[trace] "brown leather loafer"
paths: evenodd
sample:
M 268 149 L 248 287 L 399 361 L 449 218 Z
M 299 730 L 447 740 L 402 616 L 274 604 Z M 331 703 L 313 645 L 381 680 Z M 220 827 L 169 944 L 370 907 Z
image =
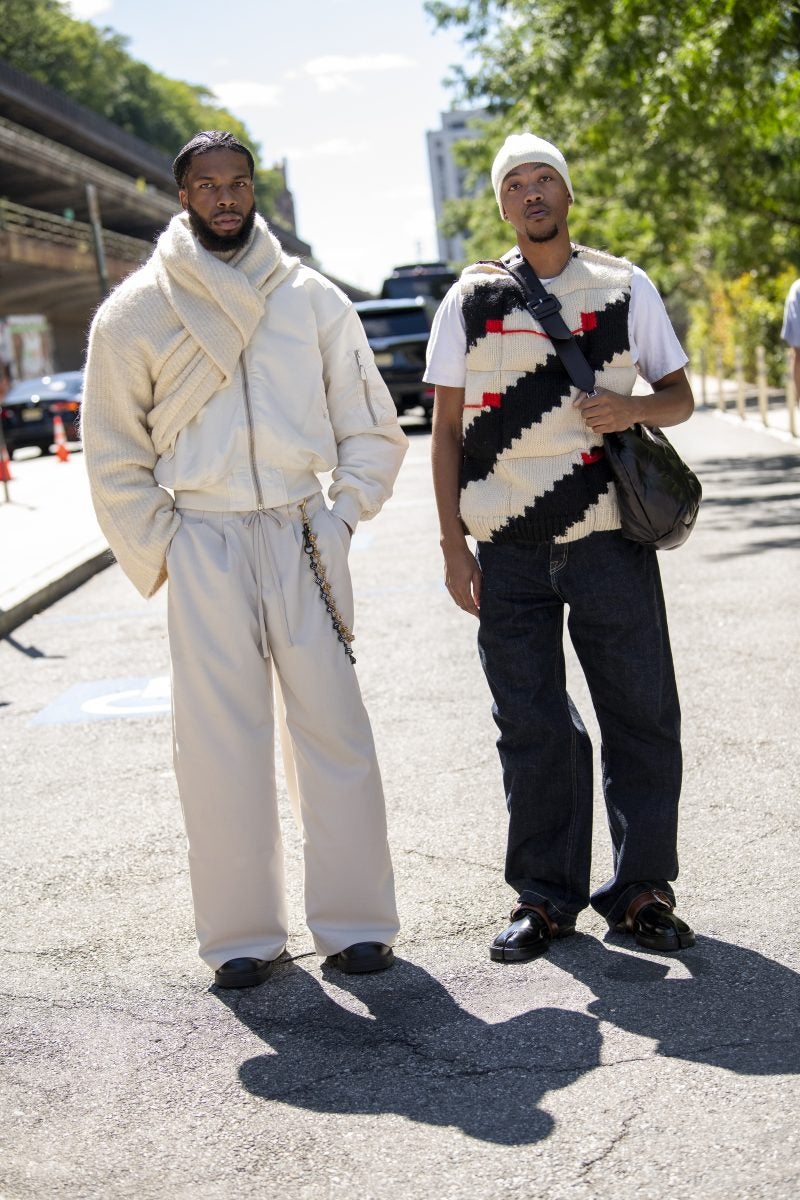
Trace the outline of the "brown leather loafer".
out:
M 348 974 L 368 973 L 387 969 L 394 964 L 395 958 L 391 948 L 381 943 L 373 942 L 363 942 L 354 944 L 333 955 L 328 956 L 325 960 L 325 964 Z
M 631 934 L 640 947 L 664 953 L 674 953 L 695 945 L 695 934 L 688 924 L 675 915 L 670 897 L 661 891 L 651 890 L 641 893 L 631 902 L 622 921 L 611 925 L 615 931 Z
M 493 961 L 504 962 L 517 962 L 530 960 L 546 952 L 552 941 L 556 938 L 568 936 L 575 933 L 575 924 L 560 925 L 553 921 L 544 906 L 517 905 L 510 914 L 511 924 L 494 938 L 490 946 L 490 957 Z
M 267 978 L 274 964 L 274 960 L 263 960 L 250 957 L 241 957 L 227 961 L 215 971 L 215 984 L 221 988 L 244 988 L 256 986 L 264 982 Z

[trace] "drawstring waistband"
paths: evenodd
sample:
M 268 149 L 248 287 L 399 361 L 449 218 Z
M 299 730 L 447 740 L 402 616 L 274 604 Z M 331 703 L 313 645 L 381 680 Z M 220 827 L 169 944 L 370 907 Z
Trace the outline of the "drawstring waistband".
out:
M 274 565 L 271 560 L 268 539 L 263 528 L 263 523 L 267 518 L 282 529 L 286 519 L 274 509 L 252 510 L 245 516 L 244 525 L 253 531 L 253 556 L 255 564 L 258 599 L 258 612 L 262 654 L 265 659 L 270 658 L 266 620 L 264 612 L 263 589 L 264 567 L 262 556 L 264 552 L 270 560 L 269 566 L 274 578 L 275 576 Z
M 354 665 L 356 661 L 351 646 L 354 636 L 336 606 L 317 545 L 317 535 L 312 531 L 308 509 L 311 505 L 312 513 L 325 505 L 320 492 L 296 505 L 287 505 L 280 509 L 270 508 L 253 510 L 243 515 L 245 527 L 251 531 L 258 600 L 258 616 L 261 648 L 264 659 L 270 658 L 269 641 L 264 604 L 264 578 L 269 574 L 280 590 L 279 580 L 265 523 L 269 521 L 280 529 L 291 522 L 299 514 L 302 526 L 303 547 L 322 600 L 330 617 L 333 628 L 350 662 Z M 287 641 L 293 644 L 287 616 L 284 608 Z

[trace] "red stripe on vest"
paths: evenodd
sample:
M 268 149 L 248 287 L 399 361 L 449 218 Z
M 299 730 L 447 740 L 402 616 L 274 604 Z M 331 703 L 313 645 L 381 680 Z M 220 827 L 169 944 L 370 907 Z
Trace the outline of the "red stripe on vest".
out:
M 502 319 L 486 319 L 486 333 L 503 333 L 503 323 Z
M 598 320 L 596 312 L 589 312 L 587 313 L 581 312 L 581 332 L 587 332 L 597 328 Z
M 483 405 L 493 408 L 499 408 L 501 403 L 501 393 L 490 393 L 483 393 L 482 397 Z
M 603 448 L 599 448 L 591 452 L 582 452 L 581 457 L 584 465 L 590 465 L 601 460 L 606 456 Z

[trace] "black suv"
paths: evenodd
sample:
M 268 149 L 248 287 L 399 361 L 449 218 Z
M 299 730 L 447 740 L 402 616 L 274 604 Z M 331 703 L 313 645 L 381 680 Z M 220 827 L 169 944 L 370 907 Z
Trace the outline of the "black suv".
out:
M 398 415 L 420 406 L 429 420 L 433 409 L 433 388 L 422 381 L 427 344 L 436 305 L 420 297 L 406 299 L 386 299 L 356 302 L 354 306 L 361 319 L 377 365 L 394 401 Z

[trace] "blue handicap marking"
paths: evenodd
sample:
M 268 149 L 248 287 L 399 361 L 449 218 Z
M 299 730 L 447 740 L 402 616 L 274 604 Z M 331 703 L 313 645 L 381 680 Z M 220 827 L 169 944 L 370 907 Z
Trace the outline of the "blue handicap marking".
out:
M 170 711 L 170 681 L 168 675 L 152 677 L 109 679 L 74 685 L 34 717 L 30 724 L 53 724 L 74 723 L 119 718 L 168 715 Z

